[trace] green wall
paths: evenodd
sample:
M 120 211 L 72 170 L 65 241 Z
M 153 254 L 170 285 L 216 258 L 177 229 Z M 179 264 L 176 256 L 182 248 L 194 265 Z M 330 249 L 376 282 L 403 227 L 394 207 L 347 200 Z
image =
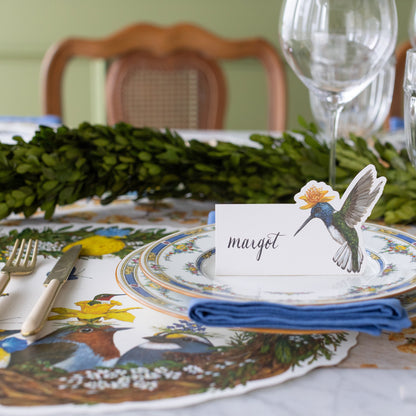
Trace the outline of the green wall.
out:
M 41 60 L 48 47 L 56 41 L 69 36 L 104 36 L 128 24 L 136 22 L 147 22 L 168 25 L 180 22 L 192 22 L 203 26 L 223 36 L 236 37 L 262 36 L 279 48 L 277 21 L 282 0 L 212 0 L 208 1 L 194 0 L 0 0 L 0 114 L 13 115 L 40 115 L 39 74 Z M 230 88 L 226 128 L 252 130 L 267 129 L 266 89 L 261 66 L 250 60 L 237 63 L 226 63 L 225 68 Z M 65 81 L 64 120 L 69 125 L 74 126 L 82 121 L 103 122 L 102 64 L 76 60 L 69 67 Z M 287 67 L 289 100 L 288 109 L 288 128 L 296 128 L 298 115 L 311 119 L 307 90 Z M 399 19 L 399 42 L 407 38 L 407 24 L 412 0 L 397 0 Z

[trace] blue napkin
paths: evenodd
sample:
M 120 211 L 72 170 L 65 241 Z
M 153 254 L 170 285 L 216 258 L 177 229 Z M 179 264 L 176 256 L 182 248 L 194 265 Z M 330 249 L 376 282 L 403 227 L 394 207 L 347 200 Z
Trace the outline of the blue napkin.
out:
M 403 329 L 411 326 L 406 310 L 402 307 L 400 301 L 394 298 L 349 303 L 329 305 L 298 306 L 256 301 L 248 302 L 239 302 L 203 299 L 195 299 L 191 304 L 188 310 L 188 314 L 191 319 L 198 323 L 209 326 L 236 328 L 258 328 L 308 330 L 340 330 L 365 332 L 372 335 L 379 335 L 382 331 L 399 332 Z
M 297 306 L 256 301 L 250 302 L 236 302 L 220 300 L 197 299 L 192 302 L 188 310 L 189 317 L 196 322 L 209 326 L 251 328 L 288 329 L 303 330 L 343 330 L 364 332 L 374 335 L 379 335 L 382 331 L 399 332 L 403 329 L 411 326 L 411 322 L 408 317 L 407 312 L 398 299 L 391 298 L 329 305 Z M 208 224 L 215 223 L 215 211 L 211 211 L 208 216 Z
M 207 224 L 211 224 L 215 223 L 215 209 L 214 211 L 210 211 L 208 215 L 208 217 Z

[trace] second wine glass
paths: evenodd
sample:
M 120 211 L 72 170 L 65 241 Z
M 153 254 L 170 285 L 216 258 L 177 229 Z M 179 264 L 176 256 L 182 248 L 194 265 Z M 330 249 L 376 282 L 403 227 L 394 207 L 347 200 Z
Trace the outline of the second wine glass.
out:
M 416 49 L 409 49 L 406 54 L 406 59 L 403 85 L 404 93 L 404 127 L 407 149 L 410 161 L 416 168 Z
M 285 0 L 282 7 L 279 25 L 280 42 L 284 56 L 296 74 L 312 93 L 316 95 L 326 110 L 329 121 L 330 151 L 329 174 L 329 183 L 334 187 L 336 179 L 336 141 L 339 117 L 344 105 L 358 95 L 375 77 L 393 53 L 397 37 L 397 12 L 394 0 Z
M 394 88 L 396 61 L 395 55 L 392 55 L 386 64 L 370 84 L 359 94 L 345 105 L 340 115 L 338 127 L 338 137 L 348 138 L 351 133 L 364 138 L 370 138 L 380 130 L 388 117 L 391 105 Z M 312 114 L 321 132 L 321 136 L 324 141 L 328 141 L 328 121 L 326 112 L 321 102 L 316 95 L 310 92 L 309 96 Z

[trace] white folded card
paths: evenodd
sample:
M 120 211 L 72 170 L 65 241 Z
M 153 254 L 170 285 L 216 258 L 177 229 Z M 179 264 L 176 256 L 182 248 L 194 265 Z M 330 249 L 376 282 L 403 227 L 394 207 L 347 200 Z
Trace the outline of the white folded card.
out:
M 358 274 L 364 270 L 366 260 L 365 249 L 362 243 L 361 228 L 383 191 L 386 179 L 382 177 L 377 178 L 375 166 L 369 165 L 354 178 L 341 199 L 337 192 L 323 182 L 309 181 L 295 197 L 295 204 L 216 204 L 215 209 L 215 240 L 216 254 L 215 259 L 217 275 L 323 275 Z

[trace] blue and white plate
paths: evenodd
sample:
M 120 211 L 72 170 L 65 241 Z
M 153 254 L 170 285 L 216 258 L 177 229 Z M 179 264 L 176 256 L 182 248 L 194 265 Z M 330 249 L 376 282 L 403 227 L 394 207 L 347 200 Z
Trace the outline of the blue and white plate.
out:
M 242 301 L 269 301 L 296 305 L 332 304 L 388 297 L 394 297 L 412 290 L 416 287 L 416 238 L 399 230 L 372 224 L 364 224 L 363 229 L 364 243 L 368 257 L 366 269 L 359 275 L 321 276 L 215 276 L 215 251 L 214 244 L 215 225 L 210 225 L 172 234 L 149 245 L 133 258 L 140 265 L 134 269 L 139 275 L 143 274 L 150 280 L 164 288 L 192 298 L 196 297 Z
M 163 313 L 182 319 L 188 319 L 187 314 L 188 307 L 192 299 L 187 296 L 170 290 L 149 279 L 141 270 L 139 266 L 139 261 L 140 257 L 147 246 L 145 246 L 134 251 L 124 258 L 119 264 L 116 271 L 116 276 L 117 282 L 123 291 L 128 295 L 143 305 Z

